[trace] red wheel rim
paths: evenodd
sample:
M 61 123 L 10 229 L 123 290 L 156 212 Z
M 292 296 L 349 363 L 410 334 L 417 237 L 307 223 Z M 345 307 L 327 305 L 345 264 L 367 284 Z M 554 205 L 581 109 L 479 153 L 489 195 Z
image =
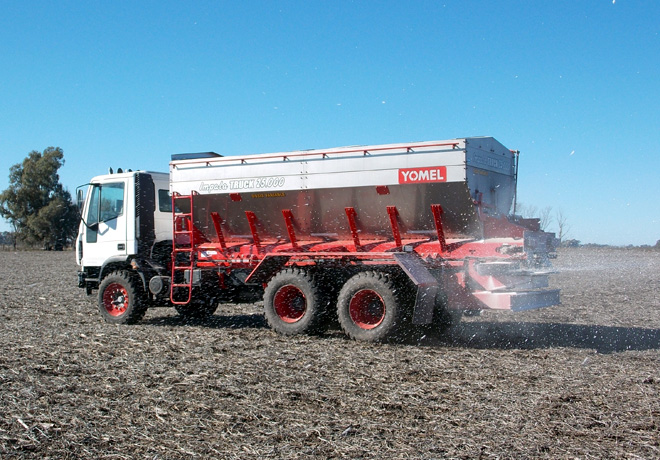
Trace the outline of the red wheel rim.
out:
M 112 283 L 108 285 L 103 294 L 103 305 L 110 316 L 119 316 L 125 313 L 129 302 L 128 292 L 120 283 Z
M 352 320 L 357 326 L 363 329 L 372 329 L 381 324 L 385 317 L 385 304 L 381 296 L 376 291 L 365 289 L 359 291 L 351 298 L 349 306 L 349 313 Z
M 287 323 L 293 323 L 299 321 L 304 315 L 306 311 L 306 299 L 304 293 L 297 287 L 293 285 L 287 285 L 280 288 L 275 294 L 273 302 L 275 311 L 281 320 Z

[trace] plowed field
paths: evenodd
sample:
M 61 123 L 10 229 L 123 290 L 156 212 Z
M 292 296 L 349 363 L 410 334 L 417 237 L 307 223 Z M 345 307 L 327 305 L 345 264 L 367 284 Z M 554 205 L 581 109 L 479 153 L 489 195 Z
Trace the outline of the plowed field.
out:
M 102 321 L 94 303 L 76 285 L 76 267 L 71 252 L 1 252 L 0 262 L 0 458 L 168 459 L 173 458 L 424 458 L 659 458 L 660 450 L 660 252 L 616 249 L 578 249 L 561 251 L 552 284 L 562 289 L 562 306 L 515 314 L 490 312 L 464 319 L 450 334 L 402 344 L 369 344 L 352 342 L 335 330 L 321 337 L 282 337 L 268 330 L 258 305 L 221 305 L 211 321 L 185 324 L 172 309 L 151 309 L 140 325 L 115 327 Z

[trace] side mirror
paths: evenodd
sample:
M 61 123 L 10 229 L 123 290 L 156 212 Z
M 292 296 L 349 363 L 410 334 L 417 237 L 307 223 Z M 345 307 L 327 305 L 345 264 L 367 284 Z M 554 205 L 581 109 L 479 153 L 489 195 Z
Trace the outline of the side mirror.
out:
M 78 188 L 76 192 L 76 204 L 79 210 L 82 210 L 84 196 L 83 195 L 83 190 L 79 188 Z

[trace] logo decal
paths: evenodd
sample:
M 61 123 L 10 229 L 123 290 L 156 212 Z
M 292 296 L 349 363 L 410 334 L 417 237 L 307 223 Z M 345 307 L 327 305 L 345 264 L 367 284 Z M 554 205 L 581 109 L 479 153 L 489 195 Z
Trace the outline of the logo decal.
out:
M 226 191 L 236 190 L 238 191 L 242 190 L 259 189 L 280 188 L 284 186 L 285 182 L 285 177 L 281 176 L 267 176 L 269 177 L 264 177 L 244 179 L 210 182 L 201 182 L 199 189 L 200 192 L 213 193 L 226 193 Z
M 437 167 L 427 167 L 417 168 L 399 169 L 398 180 L 399 184 L 416 183 L 447 182 L 446 167 L 444 166 L 439 166 Z

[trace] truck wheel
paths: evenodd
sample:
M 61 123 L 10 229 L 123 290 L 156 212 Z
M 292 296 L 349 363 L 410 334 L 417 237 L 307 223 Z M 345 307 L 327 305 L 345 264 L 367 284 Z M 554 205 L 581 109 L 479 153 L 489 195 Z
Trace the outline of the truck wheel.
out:
M 265 316 L 270 327 L 277 332 L 285 335 L 304 334 L 317 334 L 323 332 L 327 324 L 325 304 L 317 285 L 311 275 L 300 269 L 286 269 L 273 277 L 266 287 L 264 294 L 264 302 Z
M 351 339 L 372 342 L 385 340 L 394 336 L 398 331 L 403 329 L 406 318 L 408 300 L 405 294 L 407 289 L 403 283 L 396 283 L 389 274 L 374 272 L 363 272 L 354 276 L 347 281 L 340 291 L 337 303 L 338 318 L 342 329 Z
M 215 298 L 193 299 L 187 304 L 174 304 L 175 309 L 180 316 L 184 318 L 195 319 L 204 319 L 208 318 L 214 314 L 218 306 L 218 302 Z
M 132 324 L 137 322 L 142 319 L 148 307 L 148 303 L 136 278 L 126 271 L 120 270 L 112 272 L 104 278 L 99 287 L 98 302 L 99 309 L 103 318 L 109 323 L 118 324 Z

